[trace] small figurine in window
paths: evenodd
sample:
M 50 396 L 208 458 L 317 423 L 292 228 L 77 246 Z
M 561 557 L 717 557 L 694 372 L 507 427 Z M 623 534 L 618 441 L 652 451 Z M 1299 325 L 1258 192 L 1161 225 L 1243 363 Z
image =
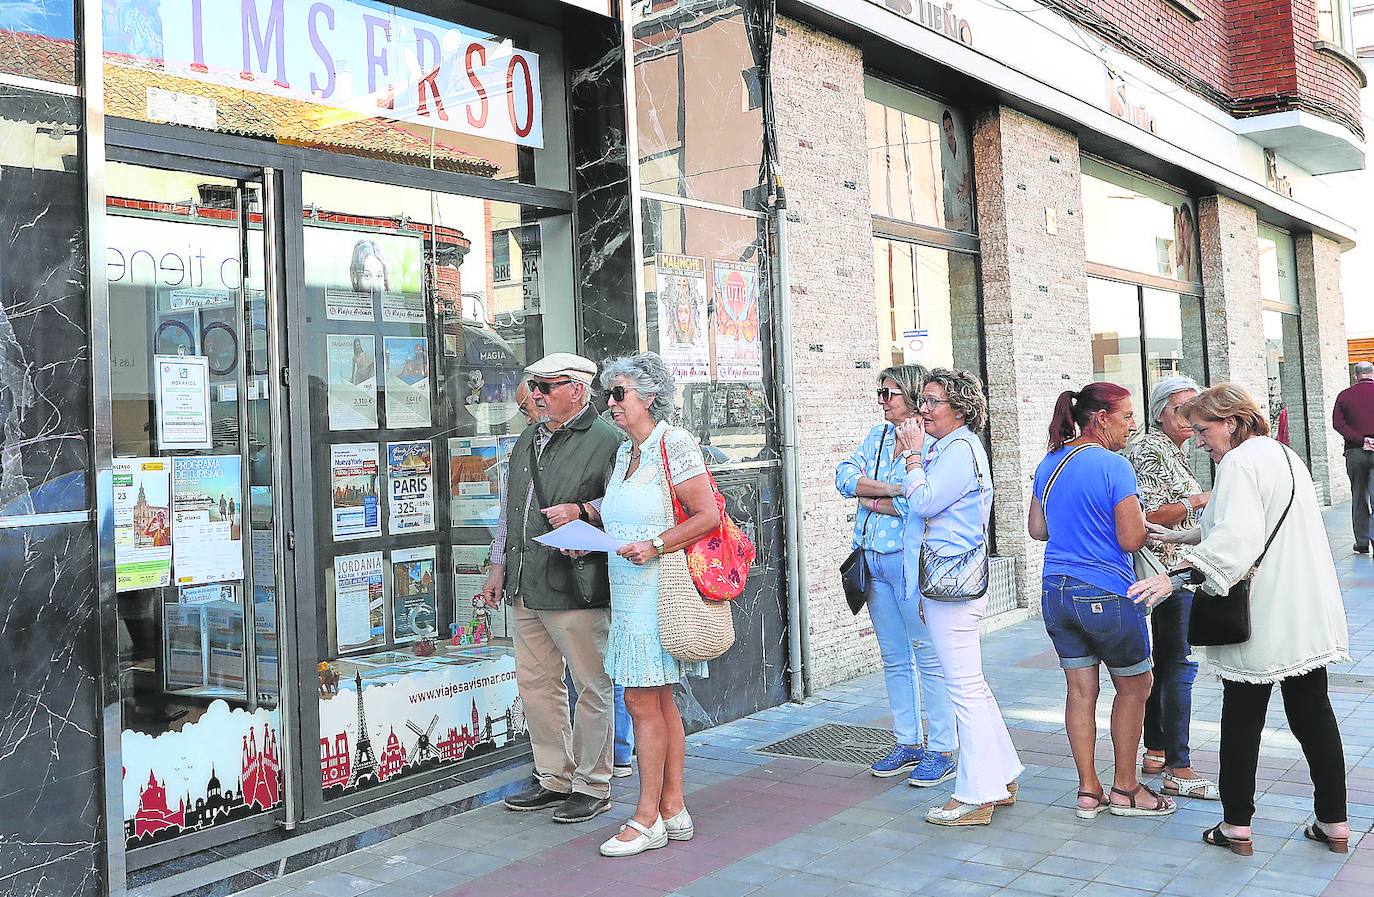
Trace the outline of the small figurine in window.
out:
M 340 678 L 339 673 L 327 662 L 323 661 L 318 664 L 317 670 L 319 677 L 319 691 L 322 698 L 330 697 L 338 694 Z

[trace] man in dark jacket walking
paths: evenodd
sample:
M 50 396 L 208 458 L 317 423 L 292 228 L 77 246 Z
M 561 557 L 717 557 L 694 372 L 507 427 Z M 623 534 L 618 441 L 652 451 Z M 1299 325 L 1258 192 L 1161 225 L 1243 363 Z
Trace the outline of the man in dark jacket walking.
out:
M 575 519 L 600 524 L 599 504 L 623 434 L 597 416 L 589 401 L 596 365 L 572 353 L 554 353 L 526 368 L 527 384 L 539 424 L 525 429 L 512 449 L 502 509 L 491 553 L 491 569 L 482 595 L 490 606 L 499 603 L 503 590 L 513 605 L 516 676 L 534 753 L 535 778 L 528 788 L 503 802 L 512 811 L 535 811 L 557 805 L 552 819 L 565 823 L 584 822 L 609 809 L 613 732 L 613 687 L 603 666 L 610 618 L 610 593 L 606 554 L 593 553 L 573 558 L 534 540 Z M 570 670 L 577 691 L 576 714 L 570 721 L 565 672 Z
M 1352 519 L 1354 535 L 1354 551 L 1363 554 L 1370 553 L 1371 519 L 1374 515 L 1371 492 L 1371 476 L 1374 472 L 1374 363 L 1360 362 L 1355 367 L 1355 383 L 1340 393 L 1333 408 L 1333 427 L 1344 437 L 1346 466 L 1352 488 Z

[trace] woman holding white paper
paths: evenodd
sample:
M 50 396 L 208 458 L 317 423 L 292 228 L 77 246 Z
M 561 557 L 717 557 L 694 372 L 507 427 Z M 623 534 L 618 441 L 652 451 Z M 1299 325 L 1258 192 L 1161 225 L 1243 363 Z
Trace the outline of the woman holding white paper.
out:
M 643 353 L 606 362 L 600 377 L 612 418 L 631 438 L 620 447 L 600 511 L 608 535 L 626 543 L 610 556 L 611 618 L 605 668 L 616 684 L 625 687 L 625 702 L 633 721 L 640 776 L 640 797 L 634 816 L 600 848 L 604 856 L 628 856 L 665 846 L 669 840 L 690 840 L 695 830 L 685 806 L 683 788 L 685 733 L 671 687 L 687 675 L 706 676 L 706 663 L 685 664 L 664 651 L 659 636 L 659 556 L 690 546 L 721 524 L 701 452 L 691 434 L 666 422 L 675 411 L 673 377 L 657 353 Z M 668 480 L 689 517 L 676 524 L 668 496 Z

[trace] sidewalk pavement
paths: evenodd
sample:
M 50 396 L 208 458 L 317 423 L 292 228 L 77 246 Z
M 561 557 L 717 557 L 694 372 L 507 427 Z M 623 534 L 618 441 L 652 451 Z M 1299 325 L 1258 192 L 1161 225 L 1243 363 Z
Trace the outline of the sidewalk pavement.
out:
M 1311 820 L 1311 784 L 1300 749 L 1285 725 L 1280 698 L 1272 700 L 1259 773 L 1254 857 L 1245 859 L 1201 844 L 1200 832 L 1220 819 L 1219 803 L 1181 799 L 1173 817 L 1079 819 L 1072 813 L 1077 788 L 1063 726 L 1064 682 L 1040 619 L 1029 619 L 984 636 L 985 668 L 1026 768 L 1015 807 L 998 809 L 991 827 L 945 828 L 925 823 L 924 810 L 947 801 L 954 784 L 914 790 L 902 778 L 876 779 L 860 765 L 761 754 L 758 749 L 825 723 L 888 727 L 883 677 L 876 673 L 825 690 L 804 704 L 786 704 L 689 737 L 687 759 L 688 802 L 698 829 L 694 839 L 628 859 L 602 859 L 596 849 L 633 812 L 638 779 L 614 780 L 612 812 L 584 826 L 553 825 L 546 813 L 511 813 L 496 804 L 432 824 L 244 892 L 251 897 L 587 897 L 900 897 L 904 895 L 1110 897 L 1351 897 L 1374 893 L 1374 838 L 1359 842 L 1374 824 L 1374 559 L 1351 552 L 1348 505 L 1328 510 L 1325 519 L 1345 591 L 1354 662 L 1332 671 L 1332 699 L 1342 730 L 1349 773 L 1351 853 L 1343 858 L 1302 837 L 1301 828 Z M 1216 775 L 1221 683 L 1204 671 L 1193 689 L 1192 755 L 1200 773 Z M 1113 690 L 1107 684 L 1098 707 L 1098 756 L 1105 782 L 1112 762 L 1106 732 Z

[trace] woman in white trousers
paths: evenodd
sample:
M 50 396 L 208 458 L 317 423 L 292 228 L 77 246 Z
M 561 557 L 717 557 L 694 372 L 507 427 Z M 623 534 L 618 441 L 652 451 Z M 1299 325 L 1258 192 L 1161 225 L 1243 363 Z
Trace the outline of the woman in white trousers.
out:
M 926 518 L 925 535 L 919 548 L 908 546 L 919 556 L 906 558 L 908 588 L 917 593 L 920 587 L 921 554 L 952 560 L 985 545 L 992 500 L 988 459 L 976 432 L 981 430 L 987 417 L 982 382 L 969 372 L 934 369 L 926 379 L 918 403 L 918 416 L 899 427 L 897 442 L 905 468 L 905 492 L 911 514 Z M 1024 771 L 995 699 L 982 673 L 979 623 L 986 609 L 987 594 L 969 600 L 937 600 L 920 595 L 922 612 L 945 675 L 949 698 L 954 710 L 960 750 L 954 797 L 942 807 L 932 807 L 925 816 L 928 822 L 943 825 L 990 824 L 995 807 L 1015 804 L 1015 779 Z M 921 452 L 928 433 L 935 441 L 927 452 Z M 958 563 L 953 565 L 956 578 L 961 571 Z

